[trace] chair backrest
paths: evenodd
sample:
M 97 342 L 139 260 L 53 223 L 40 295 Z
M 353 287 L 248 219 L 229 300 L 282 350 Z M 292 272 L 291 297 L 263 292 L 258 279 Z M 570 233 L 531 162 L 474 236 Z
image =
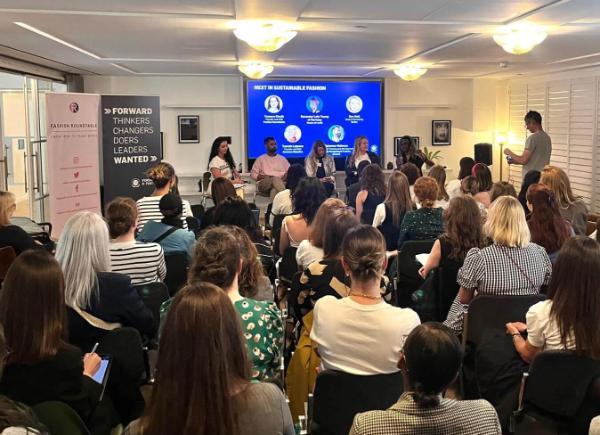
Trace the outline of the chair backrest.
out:
M 107 332 L 100 340 L 96 353 L 110 355 L 113 357 L 113 365 L 110 376 L 121 381 L 125 378 L 134 381 L 138 381 L 142 379 L 146 369 L 142 339 L 140 334 L 135 328 L 129 327 L 124 327 Z
M 422 265 L 416 260 L 415 255 L 423 253 L 429 253 L 435 241 L 433 240 L 411 240 L 404 243 L 401 250 L 398 251 L 398 256 L 396 260 L 397 268 L 397 294 L 399 306 L 406 307 L 412 305 L 411 298 L 412 293 L 419 288 L 424 281 L 418 273 Z
M 279 253 L 279 241 L 281 230 L 283 219 L 288 215 L 282 214 L 274 214 L 273 216 L 272 235 L 272 239 L 273 249 L 276 255 L 280 254 Z
M 203 192 L 207 192 L 211 179 L 212 175 L 210 171 L 207 171 L 203 173 L 202 180 L 202 190 Z
M 163 303 L 169 299 L 169 291 L 167 286 L 161 282 L 154 282 L 135 286 L 136 289 L 141 298 L 153 314 L 154 320 L 155 330 L 157 330 L 160 322 L 160 308 Z
M 193 216 L 201 220 L 204 214 L 205 210 L 203 205 L 201 204 L 194 204 L 192 205 L 191 206 L 191 211 Z
M 444 321 L 447 317 L 450 308 L 458 292 L 460 287 L 457 281 L 458 268 L 454 267 L 438 267 L 432 271 L 433 275 L 433 289 L 435 294 L 434 305 L 434 320 L 440 322 Z
M 505 324 L 509 322 L 525 322 L 526 313 L 531 306 L 538 302 L 545 300 L 546 296 L 542 294 L 535 295 L 515 296 L 481 295 L 474 298 L 469 305 L 468 313 L 464 316 L 463 337 L 463 342 L 477 345 L 486 329 L 505 329 Z
M 6 246 L 1 248 L 0 249 L 0 280 L 4 280 L 5 277 L 8 270 L 16 258 L 16 252 L 12 246 Z
M 293 277 L 299 269 L 296 259 L 297 248 L 293 247 L 288 247 L 284 252 L 281 260 L 279 264 L 278 277 L 280 281 L 287 283 L 291 283 Z
M 85 424 L 74 410 L 65 403 L 57 401 L 50 401 L 46 402 L 41 402 L 31 407 L 38 418 L 46 427 L 51 434 L 72 435 L 91 435 Z
M 67 311 L 69 342 L 83 350 L 87 351 L 91 350 L 95 343 L 100 341 L 108 332 L 107 330 L 95 327 L 88 322 L 70 307 L 67 306 Z
M 265 213 L 265 228 L 271 229 L 270 220 L 272 208 L 273 203 L 272 202 L 267 205 Z
M 167 274 L 164 281 L 169 290 L 170 295 L 172 296 L 187 282 L 188 264 L 188 258 L 186 253 L 171 253 L 164 256 L 167 270 Z
M 327 370 L 320 372 L 317 378 L 314 392 L 313 419 L 311 427 L 313 435 L 327 435 L 348 434 L 354 417 L 358 413 L 373 410 L 382 410 L 386 409 L 395 403 L 403 392 L 403 380 L 400 372 L 367 376 L 354 375 L 332 370 Z

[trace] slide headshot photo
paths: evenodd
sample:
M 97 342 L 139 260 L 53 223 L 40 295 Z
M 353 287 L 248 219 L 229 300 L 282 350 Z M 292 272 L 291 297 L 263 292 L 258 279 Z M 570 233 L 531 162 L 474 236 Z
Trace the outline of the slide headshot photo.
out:
M 311 96 L 307 99 L 306 103 L 306 107 L 309 112 L 312 113 L 316 114 L 321 112 L 323 105 L 322 99 L 317 96 Z
M 298 126 L 294 125 L 288 125 L 284 131 L 284 136 L 286 140 L 290 143 L 296 143 L 301 138 L 302 134 L 301 130 Z
M 283 106 L 283 102 L 281 98 L 279 96 L 275 95 L 269 95 L 265 100 L 264 105 L 265 109 L 269 112 L 274 114 L 278 113 L 282 110 Z
M 355 95 L 351 95 L 346 101 L 346 107 L 349 112 L 355 114 L 359 113 L 362 110 L 363 106 L 363 102 L 362 100 L 359 96 Z
M 451 120 L 432 120 L 432 145 L 451 145 Z
M 330 127 L 328 131 L 328 135 L 329 139 L 333 142 L 338 143 L 343 140 L 345 136 L 345 132 L 343 127 L 339 125 L 334 125 Z

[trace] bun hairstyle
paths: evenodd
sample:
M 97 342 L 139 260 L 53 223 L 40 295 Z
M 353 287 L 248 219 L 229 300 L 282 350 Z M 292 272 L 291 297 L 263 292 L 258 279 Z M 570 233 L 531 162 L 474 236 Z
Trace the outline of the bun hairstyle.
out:
M 350 270 L 352 279 L 356 281 L 363 282 L 375 279 L 379 280 L 383 272 L 386 259 L 386 242 L 380 231 L 370 225 L 360 225 L 349 230 L 342 242 L 342 253 L 343 261 Z
M 428 322 L 416 327 L 409 335 L 405 342 L 403 349 L 404 358 L 406 363 L 406 374 L 413 391 L 413 398 L 418 407 L 429 408 L 439 405 L 439 395 L 447 386 L 453 382 L 459 371 L 463 355 L 460 343 L 455 335 L 448 327 L 436 322 Z
M 148 177 L 152 180 L 156 188 L 163 188 L 172 180 L 175 175 L 175 171 L 172 165 L 166 162 L 161 162 L 148 169 L 146 173 Z
M 138 215 L 137 210 L 136 203 L 132 198 L 126 197 L 117 197 L 108 204 L 105 211 L 105 215 L 108 223 L 110 238 L 114 239 L 127 233 L 136 223 Z
M 238 271 L 241 255 L 239 244 L 235 237 L 228 228 L 220 227 L 213 227 L 202 232 L 196 243 L 193 262 L 188 275 L 188 283 L 200 281 L 211 283 L 223 289 L 225 289 L 231 286 Z
M 420 177 L 415 183 L 414 187 L 414 191 L 415 195 L 422 206 L 426 208 L 430 208 L 433 207 L 437 199 L 439 190 L 437 181 L 431 177 Z

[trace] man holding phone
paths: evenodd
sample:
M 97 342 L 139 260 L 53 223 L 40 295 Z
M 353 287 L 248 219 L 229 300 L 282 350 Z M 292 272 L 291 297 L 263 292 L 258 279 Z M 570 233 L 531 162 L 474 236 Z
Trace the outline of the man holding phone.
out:
M 552 150 L 552 145 L 550 136 L 542 129 L 542 117 L 540 113 L 535 111 L 529 111 L 525 117 L 525 125 L 527 129 L 532 134 L 526 139 L 525 148 L 522 155 L 518 155 L 507 148 L 503 151 L 507 156 L 507 160 L 509 164 L 523 165 L 523 178 L 529 171 L 536 170 L 541 172 L 545 166 L 549 164 Z

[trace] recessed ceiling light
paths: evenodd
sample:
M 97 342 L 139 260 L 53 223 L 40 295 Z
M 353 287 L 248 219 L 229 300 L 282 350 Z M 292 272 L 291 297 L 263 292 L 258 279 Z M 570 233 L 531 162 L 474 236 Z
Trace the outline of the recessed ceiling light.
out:
M 57 37 L 43 31 L 37 28 L 22 22 L 12 22 L 16 25 L 39 35 L 54 41 L 87 55 L 96 59 L 102 59 L 101 56 L 79 47 L 72 44 Z

